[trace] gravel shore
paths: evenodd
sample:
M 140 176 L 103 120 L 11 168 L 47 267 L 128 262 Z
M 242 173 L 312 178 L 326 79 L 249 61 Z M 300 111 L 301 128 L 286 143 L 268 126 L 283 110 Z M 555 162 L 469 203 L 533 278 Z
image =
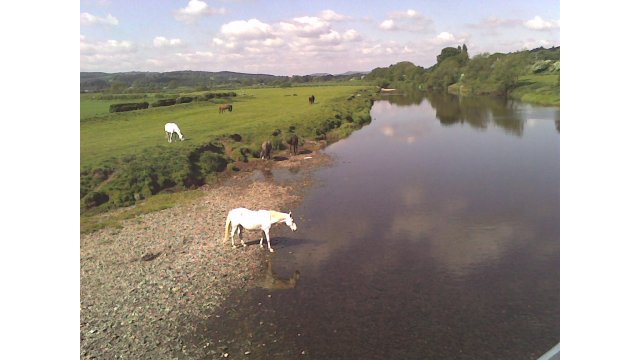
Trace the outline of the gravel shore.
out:
M 264 279 L 266 251 L 254 244 L 233 250 L 229 242 L 223 244 L 224 224 L 228 210 L 237 207 L 286 211 L 301 199 L 301 190 L 310 184 L 308 175 L 302 180 L 278 182 L 266 177 L 255 176 L 255 166 L 267 172 L 273 169 L 290 169 L 293 173 L 326 164 L 329 160 L 326 155 L 314 152 L 280 161 L 257 162 L 253 169 L 247 168 L 217 186 L 207 186 L 195 191 L 204 191 L 204 196 L 190 204 L 140 216 L 126 221 L 121 229 L 105 229 L 81 236 L 80 243 L 80 350 L 82 359 L 190 359 L 219 358 L 221 354 L 215 346 L 199 348 L 182 342 L 182 333 L 193 327 L 185 319 L 200 319 L 204 321 L 213 316 L 231 291 L 258 286 Z M 245 232 L 245 242 L 259 239 L 259 232 Z M 275 226 L 271 232 L 276 239 L 280 232 L 290 231 L 284 226 Z

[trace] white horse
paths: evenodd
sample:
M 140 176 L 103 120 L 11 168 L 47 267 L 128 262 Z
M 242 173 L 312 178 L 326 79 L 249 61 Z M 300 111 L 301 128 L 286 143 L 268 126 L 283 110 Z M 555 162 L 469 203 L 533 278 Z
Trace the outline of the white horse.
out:
M 284 223 L 293 231 L 297 231 L 297 226 L 293 220 L 291 213 L 284 213 L 271 210 L 261 210 L 255 211 L 244 208 L 237 208 L 229 211 L 225 225 L 225 234 L 224 241 L 226 242 L 231 233 L 231 239 L 232 247 L 235 248 L 234 236 L 237 230 L 243 246 L 246 246 L 242 238 L 242 229 L 255 230 L 262 230 L 267 240 L 268 247 L 270 252 L 274 252 L 270 244 L 269 230 L 273 224 Z M 260 247 L 263 248 L 263 238 L 261 233 Z
M 165 126 L 165 130 L 168 140 L 169 143 L 171 143 L 173 139 L 174 134 L 177 134 L 181 141 L 185 140 L 177 124 L 173 123 L 166 123 Z

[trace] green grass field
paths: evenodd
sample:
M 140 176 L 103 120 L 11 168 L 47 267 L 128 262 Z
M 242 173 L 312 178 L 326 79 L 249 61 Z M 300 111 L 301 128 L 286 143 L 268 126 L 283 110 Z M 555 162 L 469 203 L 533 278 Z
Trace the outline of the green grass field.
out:
M 250 161 L 256 157 L 262 142 L 269 140 L 283 148 L 290 133 L 295 133 L 303 140 L 326 139 L 330 142 L 345 137 L 371 120 L 369 113 L 374 95 L 373 88 L 368 86 L 335 85 L 329 86 L 274 88 L 257 88 L 234 90 L 236 97 L 109 114 L 110 104 L 142 101 L 153 102 L 156 97 L 148 94 L 146 98 L 113 100 L 98 100 L 93 96 L 81 95 L 80 148 L 81 210 L 88 214 L 133 204 L 169 189 L 173 191 L 196 187 L 217 177 L 220 172 L 230 168 L 234 161 Z M 186 141 L 167 142 L 164 126 L 168 121 L 178 123 Z M 217 107 L 224 102 L 233 103 L 233 111 L 220 114 Z M 316 103 L 312 105 L 307 101 L 310 95 L 315 95 Z M 182 94 L 192 96 L 201 93 Z
M 544 74 L 542 75 L 531 75 L 523 76 L 518 79 L 518 87 L 511 93 L 511 97 L 522 101 L 544 105 L 549 105 L 560 106 L 560 74 Z
M 92 166 L 112 157 L 121 157 L 138 152 L 145 148 L 156 146 L 184 147 L 207 142 L 220 135 L 237 133 L 241 135 L 246 143 L 257 143 L 268 139 L 270 134 L 276 129 L 286 130 L 291 126 L 295 126 L 298 132 L 304 134 L 319 126 L 328 118 L 333 118 L 343 105 L 345 99 L 363 87 L 345 86 L 320 86 L 316 87 L 304 87 L 253 89 L 236 91 L 238 96 L 231 99 L 234 111 L 218 114 L 218 104 L 207 102 L 192 103 L 127 112 L 108 114 L 109 104 L 133 101 L 95 100 L 81 100 L 81 114 L 96 114 L 81 121 L 81 166 Z M 176 122 L 187 139 L 186 141 L 169 144 L 165 138 L 164 125 L 168 122 Z M 317 104 L 312 105 L 308 104 L 308 96 L 314 94 Z

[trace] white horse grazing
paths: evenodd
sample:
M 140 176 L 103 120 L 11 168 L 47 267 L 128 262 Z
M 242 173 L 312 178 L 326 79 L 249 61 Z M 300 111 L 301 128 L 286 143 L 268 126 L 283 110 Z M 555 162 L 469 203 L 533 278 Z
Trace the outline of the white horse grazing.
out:
M 177 134 L 181 141 L 185 140 L 177 124 L 173 123 L 166 123 L 165 126 L 165 130 L 168 140 L 169 143 L 171 143 L 173 139 L 174 134 Z
M 225 225 L 225 234 L 224 241 L 226 241 L 231 233 L 231 239 L 232 247 L 235 248 L 234 236 L 237 230 L 243 246 L 247 246 L 242 239 L 242 228 L 249 230 L 262 230 L 267 240 L 269 251 L 274 252 L 270 244 L 269 230 L 273 224 L 284 223 L 293 231 L 297 231 L 297 227 L 293 220 L 291 213 L 284 213 L 271 210 L 261 210 L 255 211 L 244 208 L 237 208 L 229 211 Z M 260 246 L 263 249 L 263 238 L 261 235 Z

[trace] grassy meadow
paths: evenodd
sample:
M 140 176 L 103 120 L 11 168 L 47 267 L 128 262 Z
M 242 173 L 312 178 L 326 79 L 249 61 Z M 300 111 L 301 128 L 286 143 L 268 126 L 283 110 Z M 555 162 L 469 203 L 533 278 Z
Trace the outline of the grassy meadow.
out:
M 96 100 L 95 96 L 81 95 L 80 147 L 81 153 L 81 207 L 83 212 L 109 209 L 133 204 L 168 189 L 186 189 L 202 185 L 210 177 L 232 166 L 235 161 L 251 161 L 255 159 L 263 141 L 271 140 L 276 148 L 285 148 L 286 137 L 295 132 L 302 140 L 326 139 L 330 142 L 346 136 L 370 121 L 369 112 L 374 89 L 366 86 L 334 85 L 326 86 L 274 88 L 255 88 L 235 90 L 235 97 L 109 114 L 109 105 L 116 103 L 155 101 L 153 96 L 111 100 Z M 163 125 L 168 122 L 177 122 L 186 140 L 167 143 Z M 233 111 L 219 114 L 218 106 L 227 102 L 233 104 Z M 307 98 L 315 95 L 316 103 L 310 106 Z M 203 93 L 184 93 L 179 95 L 193 96 Z
M 313 129 L 322 128 L 324 121 L 345 110 L 343 102 L 360 88 L 351 86 L 320 86 L 314 87 L 273 88 L 241 90 L 235 92 L 239 95 L 228 100 L 233 105 L 233 112 L 218 113 L 218 106 L 225 101 L 218 99 L 214 103 L 210 101 L 184 104 L 118 113 L 109 113 L 109 104 L 135 101 L 137 100 L 81 100 L 81 114 L 94 113 L 94 115 L 81 120 L 81 166 L 92 166 L 112 157 L 120 157 L 135 153 L 145 148 L 156 146 L 188 147 L 207 142 L 221 135 L 240 134 L 244 142 L 257 144 L 268 139 L 274 130 L 286 131 L 290 126 L 295 126 L 298 133 L 309 135 Z M 187 141 L 169 144 L 166 139 L 163 125 L 168 122 L 177 122 Z M 316 96 L 316 104 L 310 106 L 307 99 L 311 95 Z

